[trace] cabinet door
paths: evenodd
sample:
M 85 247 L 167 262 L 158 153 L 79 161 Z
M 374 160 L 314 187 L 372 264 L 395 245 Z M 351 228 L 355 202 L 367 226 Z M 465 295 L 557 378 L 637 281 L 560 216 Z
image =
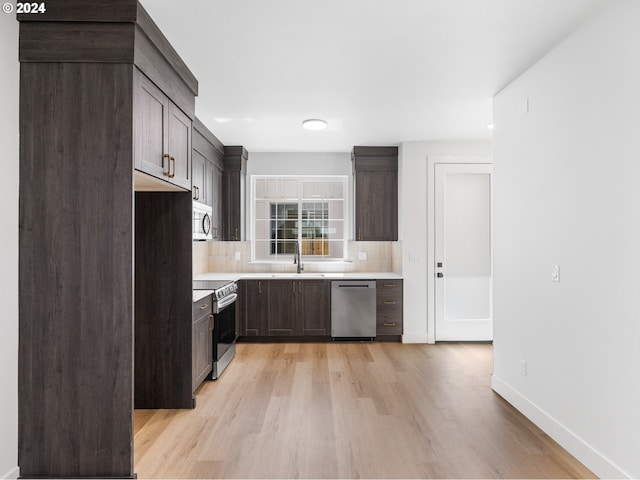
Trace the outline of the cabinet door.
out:
M 136 169 L 161 179 L 168 180 L 169 159 L 164 156 L 166 152 L 166 144 L 165 133 L 167 129 L 169 100 L 146 76 L 136 71 L 135 76 L 134 105 L 134 165 Z
M 305 280 L 296 282 L 298 286 L 298 321 L 299 335 L 320 336 L 330 336 L 330 282 L 322 280 Z
M 220 240 L 222 237 L 222 207 L 223 203 L 222 198 L 222 191 L 223 173 L 221 169 L 216 166 L 213 162 L 210 163 L 211 173 L 211 179 L 212 183 L 211 192 L 212 220 L 212 231 L 214 240 Z
M 204 170 L 205 170 L 203 185 L 203 189 L 202 202 L 212 207 L 213 207 L 213 185 L 214 165 L 212 161 L 208 159 L 206 159 Z M 212 218 L 213 220 L 213 213 Z
M 171 170 L 169 176 L 171 182 L 188 190 L 191 186 L 191 179 L 192 125 L 191 119 L 170 101 L 169 105 L 168 128 L 168 152 L 171 157 Z
M 192 198 L 196 201 L 206 203 L 206 191 L 207 159 L 201 154 L 198 151 L 194 150 L 192 156 Z
M 269 282 L 269 300 L 268 333 L 269 336 L 291 336 L 295 334 L 296 328 L 296 306 L 298 282 L 291 280 L 278 280 Z
M 245 330 L 246 326 L 245 322 L 246 310 L 247 287 L 246 286 L 247 282 L 244 280 L 239 280 L 237 283 L 238 290 L 236 292 L 238 296 L 236 304 L 236 339 L 241 336 L 246 336 Z
M 269 310 L 269 282 L 263 281 L 256 281 L 248 280 L 245 285 L 245 293 L 246 297 L 245 301 L 244 324 L 244 334 L 247 336 L 263 336 L 267 335 L 267 321 Z
M 224 217 L 223 222 L 223 240 L 228 241 L 237 241 L 241 240 L 241 207 L 242 203 L 241 192 L 241 183 L 243 179 L 243 174 L 239 171 L 225 171 L 223 175 L 223 190 L 224 208 L 223 213 Z
M 356 219 L 356 229 L 355 236 L 356 240 L 369 241 L 397 241 L 397 173 L 388 171 L 372 172 L 355 172 L 356 207 L 355 211 Z
M 195 391 L 208 375 L 212 368 L 212 346 L 211 315 L 209 314 L 198 319 L 193 325 L 193 363 L 193 390 Z

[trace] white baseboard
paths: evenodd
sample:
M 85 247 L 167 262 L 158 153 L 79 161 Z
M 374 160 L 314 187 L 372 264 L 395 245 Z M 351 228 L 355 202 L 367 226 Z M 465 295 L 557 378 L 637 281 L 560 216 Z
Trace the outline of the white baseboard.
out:
M 600 478 L 608 479 L 633 478 L 607 459 L 590 445 L 521 394 L 501 379 L 492 375 L 492 389 L 548 435 L 584 465 Z
M 16 466 L 16 467 L 8 472 L 3 476 L 1 477 L 2 479 L 13 480 L 18 478 L 19 476 L 19 467 Z
M 411 343 L 415 344 L 430 343 L 428 337 L 426 333 L 406 333 L 402 335 L 402 343 L 410 344 Z

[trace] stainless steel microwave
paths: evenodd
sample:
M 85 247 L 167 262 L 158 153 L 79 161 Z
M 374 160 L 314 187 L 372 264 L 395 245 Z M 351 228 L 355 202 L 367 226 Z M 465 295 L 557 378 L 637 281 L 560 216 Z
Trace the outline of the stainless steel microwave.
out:
M 193 202 L 193 240 L 204 241 L 213 239 L 211 223 L 212 207 L 198 202 Z

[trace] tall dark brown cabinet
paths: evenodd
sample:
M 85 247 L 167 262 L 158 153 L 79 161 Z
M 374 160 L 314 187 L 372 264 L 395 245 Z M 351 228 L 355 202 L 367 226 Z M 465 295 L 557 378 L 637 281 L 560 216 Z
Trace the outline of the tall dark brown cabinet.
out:
M 352 152 L 352 161 L 355 197 L 355 241 L 397 241 L 398 234 L 398 147 L 377 147 L 355 146 Z
M 243 146 L 225 146 L 225 151 L 223 181 L 222 189 L 224 206 L 223 217 L 223 240 L 228 241 L 239 241 L 244 239 L 245 222 L 245 188 L 247 168 L 248 152 Z
M 185 336 L 191 337 L 190 134 L 198 83 L 136 0 L 62 0 L 47 3 L 46 14 L 19 15 L 20 33 L 19 368 L 19 465 L 21 478 L 133 478 L 134 339 L 145 330 Z M 191 363 L 191 351 L 154 357 L 163 361 L 154 373 L 146 373 L 148 383 L 174 380 L 183 368 L 180 358 Z M 139 101 L 137 78 L 156 87 L 166 98 Z M 176 405 L 192 402 L 190 376 L 177 397 Z M 161 149 L 162 158 L 139 157 L 151 147 Z M 166 193 L 134 193 L 134 183 L 145 190 L 161 189 Z M 143 111 L 156 129 L 138 122 Z M 136 390 L 151 388 L 136 377 Z M 135 357 L 136 367 L 145 360 Z

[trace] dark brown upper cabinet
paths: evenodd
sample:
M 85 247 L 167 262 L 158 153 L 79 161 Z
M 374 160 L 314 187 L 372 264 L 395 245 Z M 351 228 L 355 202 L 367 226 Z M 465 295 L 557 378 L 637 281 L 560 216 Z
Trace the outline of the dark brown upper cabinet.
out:
M 136 170 L 143 172 L 187 190 L 191 190 L 191 159 L 192 125 L 191 119 L 176 106 L 152 81 L 135 68 L 134 109 L 134 134 L 135 138 L 134 163 Z
M 213 240 L 220 240 L 222 236 L 222 213 L 223 199 L 222 184 L 224 160 L 224 145 L 196 118 L 193 123 L 193 143 L 192 164 L 193 180 L 192 195 L 194 200 L 212 207 L 211 222 L 211 229 Z
M 244 231 L 245 213 L 244 203 L 248 153 L 242 146 L 228 146 L 223 148 L 225 152 L 224 165 L 224 171 L 222 180 L 223 184 L 223 209 L 222 213 L 223 217 L 223 240 L 228 241 L 239 241 L 243 239 L 245 233 Z
M 370 147 L 354 146 L 352 153 L 352 159 L 355 199 L 355 215 L 354 236 L 356 241 L 397 241 L 398 237 L 398 147 Z
M 222 194 L 223 178 L 223 171 L 216 162 L 208 162 L 206 168 L 206 182 L 211 181 L 211 201 L 212 211 L 211 220 L 213 240 L 222 240 L 222 234 L 223 202 Z M 208 187 L 206 191 L 210 191 Z
M 193 200 L 206 204 L 210 206 L 210 201 L 206 196 L 207 191 L 205 185 L 207 159 L 194 149 L 192 153 L 192 196 Z

